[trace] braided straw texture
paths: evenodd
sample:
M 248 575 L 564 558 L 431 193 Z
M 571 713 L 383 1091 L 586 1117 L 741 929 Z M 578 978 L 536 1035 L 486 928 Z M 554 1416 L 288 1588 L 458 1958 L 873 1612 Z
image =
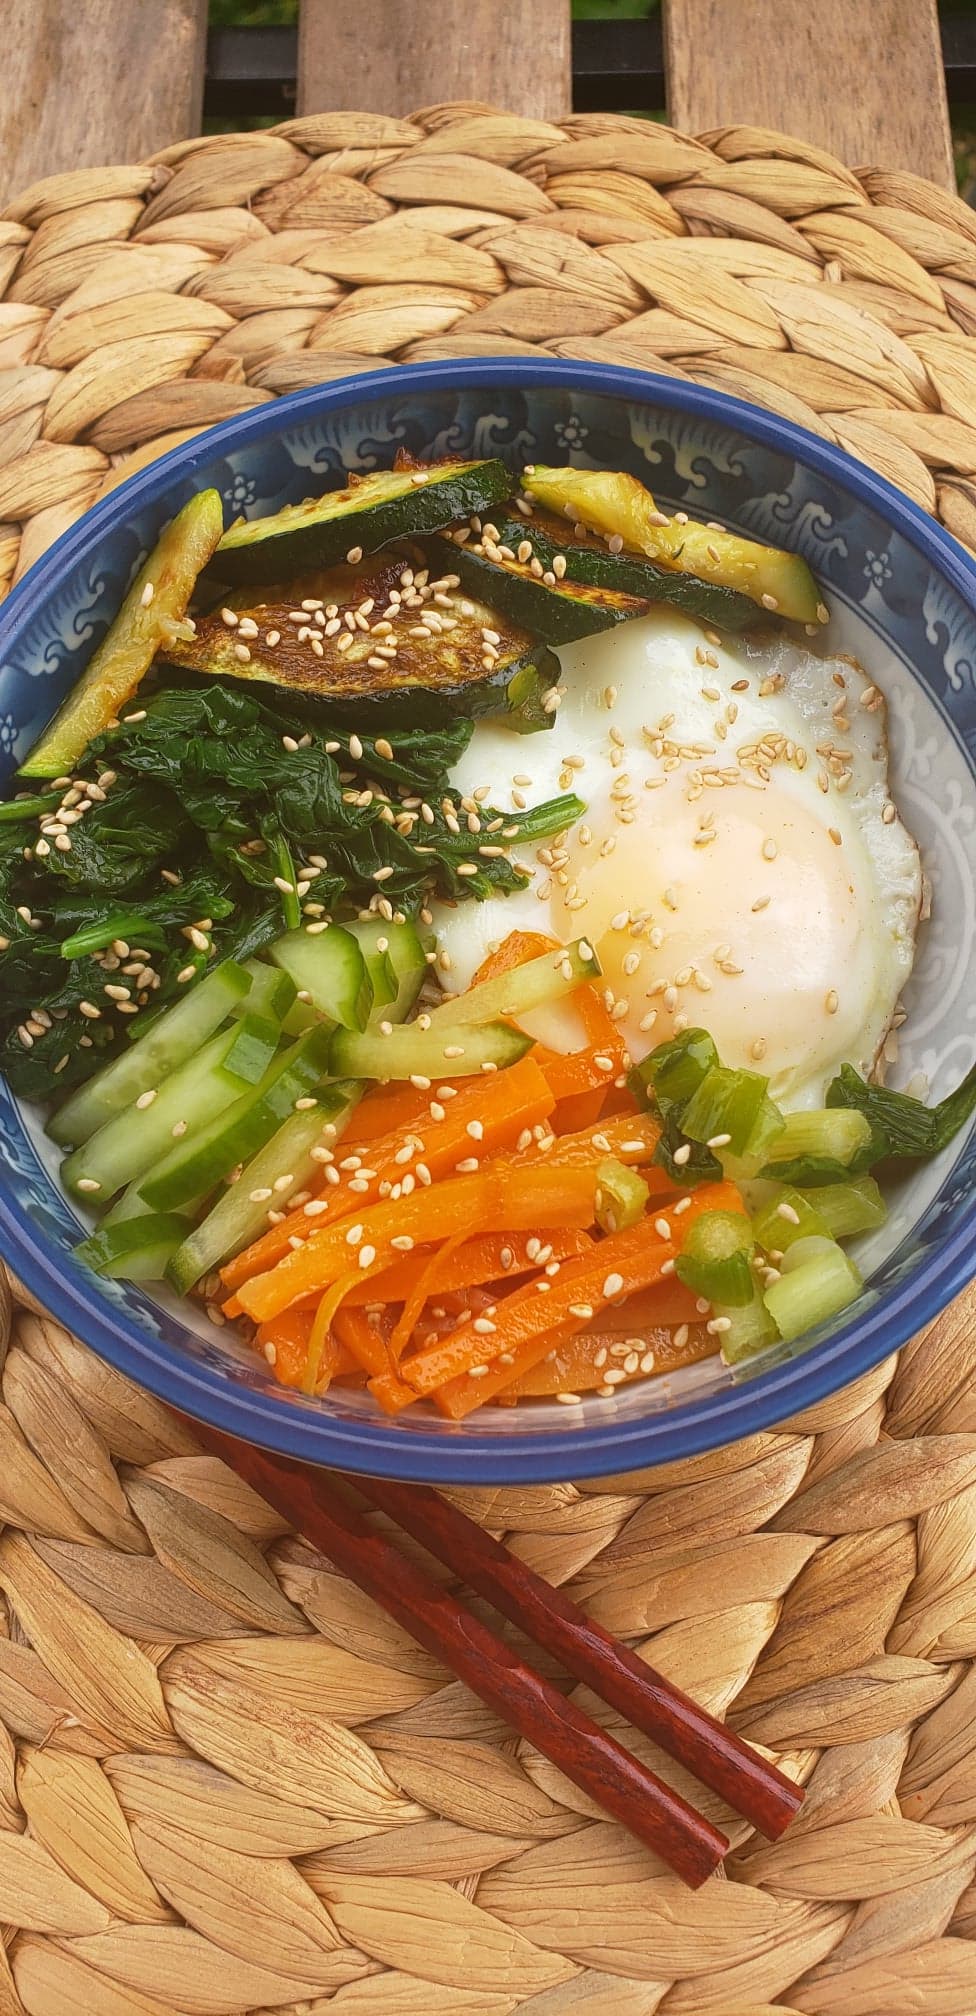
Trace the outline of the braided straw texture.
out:
M 734 1839 L 726 1874 L 693 1898 L 301 1542 L 159 1407 L 5 1287 L 0 1312 L 0 2016 L 510 2016 L 974 2016 L 976 1990 L 976 1311 L 962 1303 L 892 1362 L 798 1420 L 703 1459 L 596 1484 L 458 1493 L 467 1509 L 807 1783 L 807 1804 L 783 1843 L 771 1848 L 685 1783 Z M 740 127 L 693 140 L 652 124 L 597 115 L 550 125 L 467 105 L 433 108 L 407 123 L 366 114 L 322 114 L 269 131 L 183 143 L 147 164 L 60 174 L 24 193 L 0 223 L 0 586 L 7 587 L 63 528 L 127 474 L 198 429 L 290 390 L 388 360 L 499 353 L 580 356 L 647 366 L 743 395 L 799 420 L 880 469 L 976 548 L 976 216 L 910 174 L 859 173 L 785 136 Z

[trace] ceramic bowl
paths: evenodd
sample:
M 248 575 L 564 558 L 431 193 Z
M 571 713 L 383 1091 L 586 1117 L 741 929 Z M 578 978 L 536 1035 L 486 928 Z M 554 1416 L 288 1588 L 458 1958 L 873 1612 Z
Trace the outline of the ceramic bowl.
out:
M 583 364 L 484 359 L 387 369 L 276 401 L 193 439 L 122 485 L 60 538 L 14 590 L 0 614 L 0 784 L 8 777 L 76 679 L 162 525 L 199 486 L 216 485 L 229 514 L 266 514 L 340 480 L 340 472 L 388 465 L 401 446 L 426 459 L 451 454 L 629 469 L 665 504 L 802 552 L 820 579 L 832 612 L 825 648 L 855 653 L 888 695 L 895 796 L 920 845 L 933 892 L 932 918 L 922 931 L 896 1083 L 923 1071 L 936 1098 L 956 1083 L 976 1052 L 976 989 L 971 978 L 976 846 L 976 563 L 925 514 L 872 472 L 806 431 L 741 402 L 671 379 Z M 715 1359 L 624 1391 L 618 1401 L 486 1410 L 457 1426 L 420 1413 L 390 1423 L 361 1395 L 314 1400 L 278 1388 L 264 1363 L 233 1336 L 169 1298 L 95 1278 L 72 1260 L 80 1219 L 61 1193 L 40 1118 L 0 1087 L 0 1252 L 46 1307 L 116 1367 L 166 1401 L 233 1434 L 301 1459 L 406 1479 L 503 1483 L 613 1473 L 694 1454 L 786 1418 L 867 1371 L 929 1321 L 976 1272 L 976 1146 L 972 1131 L 895 1192 L 889 1222 L 862 1255 L 869 1285 L 842 1322 L 733 1376 Z

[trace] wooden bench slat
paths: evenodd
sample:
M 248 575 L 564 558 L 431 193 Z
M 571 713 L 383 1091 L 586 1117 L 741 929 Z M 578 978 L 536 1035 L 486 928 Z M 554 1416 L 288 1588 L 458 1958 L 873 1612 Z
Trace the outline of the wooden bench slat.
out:
M 300 113 L 356 108 L 403 117 L 423 105 L 458 100 L 484 102 L 506 110 L 543 119 L 561 117 L 571 108 L 570 0 L 531 0 L 528 6 L 503 6 L 494 0 L 422 0 L 346 0 L 304 0 L 300 12 L 298 107 Z
M 54 0 L 6 0 L 2 10 L 4 79 L 0 99 L 0 204 L 41 178 L 77 167 L 136 162 L 168 143 L 199 133 L 203 95 L 207 10 L 204 0 Z
M 780 129 L 831 151 L 850 165 L 909 169 L 954 190 L 951 140 L 936 0 L 819 0 L 815 7 L 806 0 L 663 0 L 669 116 L 677 127 L 698 133 L 740 123 Z

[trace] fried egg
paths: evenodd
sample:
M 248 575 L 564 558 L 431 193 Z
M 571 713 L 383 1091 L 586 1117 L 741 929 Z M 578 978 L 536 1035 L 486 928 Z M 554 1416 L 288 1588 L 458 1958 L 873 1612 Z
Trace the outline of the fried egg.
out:
M 725 1064 L 764 1072 L 774 1097 L 795 1105 L 820 1103 L 827 1083 L 844 1061 L 871 1070 L 912 967 L 922 888 L 919 852 L 890 795 L 884 696 L 854 660 L 820 657 L 787 639 L 720 641 L 693 621 L 663 608 L 560 650 L 562 703 L 551 732 L 521 737 L 497 722 L 479 724 L 452 780 L 459 796 L 488 785 L 488 803 L 508 812 L 572 790 L 586 803 L 585 816 L 539 849 L 512 849 L 532 874 L 525 891 L 486 902 L 435 906 L 440 978 L 451 992 L 467 987 L 484 955 L 513 929 L 544 931 L 563 941 L 582 935 L 595 945 L 603 967 L 606 999 L 634 1058 L 688 1026 L 707 1027 Z M 574 1040 L 564 1015 L 561 1048 Z

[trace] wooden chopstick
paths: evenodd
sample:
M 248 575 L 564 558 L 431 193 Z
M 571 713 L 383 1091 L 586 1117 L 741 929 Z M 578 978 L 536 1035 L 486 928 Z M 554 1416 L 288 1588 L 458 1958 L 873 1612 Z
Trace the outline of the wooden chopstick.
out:
M 413 1564 L 388 1540 L 365 1523 L 325 1473 L 267 1453 L 193 1420 L 192 1432 L 421 1643 L 610 1815 L 665 1860 L 689 1886 L 697 1889 L 718 1866 L 730 1845 L 723 1834 L 524 1661 L 495 1632 Z
M 362 1497 L 386 1514 L 537 1643 L 555 1655 L 567 1669 L 695 1775 L 770 1839 L 778 1839 L 803 1802 L 803 1790 L 580 1609 L 563 1591 L 550 1585 L 446 1498 L 423 1486 L 357 1477 L 355 1487 Z

